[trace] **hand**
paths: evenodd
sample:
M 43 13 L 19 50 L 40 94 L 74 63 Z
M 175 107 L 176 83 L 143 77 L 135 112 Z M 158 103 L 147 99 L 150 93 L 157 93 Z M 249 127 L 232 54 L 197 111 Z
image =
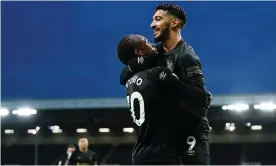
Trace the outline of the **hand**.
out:
M 176 74 L 172 73 L 170 69 L 166 67 L 152 67 L 154 68 L 150 69 L 152 74 L 152 77 L 156 78 L 156 80 L 165 81 L 167 84 L 168 82 L 172 83 L 179 80 L 178 76 Z M 169 85 L 168 83 L 167 85 Z

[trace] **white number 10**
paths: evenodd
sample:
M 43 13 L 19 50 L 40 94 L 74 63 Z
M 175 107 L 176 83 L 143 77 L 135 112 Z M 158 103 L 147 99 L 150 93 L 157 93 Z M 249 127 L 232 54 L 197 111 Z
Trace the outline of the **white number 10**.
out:
M 189 146 L 190 145 L 189 149 L 187 150 L 192 150 L 194 147 L 196 143 L 196 138 L 193 136 L 188 136 L 186 142 Z
M 137 92 L 133 92 L 130 96 L 127 96 L 127 101 L 130 107 L 131 115 L 133 119 L 134 122 L 139 126 L 140 126 L 144 123 L 145 119 L 145 111 L 144 100 L 141 94 L 142 93 Z M 139 103 L 139 111 L 140 117 L 141 118 L 137 119 L 136 120 L 135 113 L 134 100 L 136 99 L 138 99 Z

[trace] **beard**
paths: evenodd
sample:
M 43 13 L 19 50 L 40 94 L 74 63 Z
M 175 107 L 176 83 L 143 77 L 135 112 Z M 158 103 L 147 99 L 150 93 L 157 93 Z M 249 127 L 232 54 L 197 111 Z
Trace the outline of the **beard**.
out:
M 154 35 L 154 41 L 155 43 L 162 42 L 168 39 L 170 28 L 168 24 L 163 30 L 160 30 L 160 34 L 157 36 L 155 37 Z

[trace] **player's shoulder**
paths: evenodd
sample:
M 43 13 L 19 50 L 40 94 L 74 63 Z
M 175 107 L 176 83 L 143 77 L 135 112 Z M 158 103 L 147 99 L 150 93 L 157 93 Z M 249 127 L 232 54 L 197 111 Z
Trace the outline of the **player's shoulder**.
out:
M 76 150 L 72 153 L 71 158 L 75 158 L 81 154 L 82 153 L 78 150 Z
M 71 153 L 73 154 L 71 155 L 75 155 L 80 153 L 81 152 L 77 149 Z
M 141 71 L 139 72 L 134 74 L 128 81 L 140 79 L 142 79 L 146 78 L 148 73 L 147 70 L 143 70 L 145 71 Z
M 90 149 L 88 151 L 89 156 L 90 155 L 95 155 L 96 153 L 96 152 Z
M 188 59 L 199 60 L 199 58 L 194 49 L 187 41 L 183 40 L 182 40 L 176 55 L 177 57 L 175 58 L 182 59 Z
M 153 75 L 156 75 L 157 71 L 157 67 L 152 67 L 154 68 L 147 69 L 139 72 L 133 75 L 133 77 L 132 77 L 128 80 L 135 79 L 139 79 L 139 78 L 144 80 L 151 81 L 153 79 Z
M 161 74 L 163 70 L 162 70 L 157 67 L 153 67 L 153 68 L 142 71 L 139 72 L 135 74 L 128 80 L 126 84 L 126 88 L 137 86 L 143 85 L 143 87 L 152 85 L 152 84 L 156 83 L 159 79 L 158 79 L 160 74 Z
M 147 69 L 139 73 L 138 77 L 142 79 L 146 82 L 151 83 L 155 82 L 157 77 L 156 77 L 158 74 L 159 69 L 158 71 L 157 68 L 158 67 L 152 67 L 154 68 Z
M 130 78 L 127 80 L 126 84 L 126 88 L 138 86 L 142 84 L 145 77 L 146 77 L 146 73 L 145 71 L 141 71 L 137 73 L 136 73 Z

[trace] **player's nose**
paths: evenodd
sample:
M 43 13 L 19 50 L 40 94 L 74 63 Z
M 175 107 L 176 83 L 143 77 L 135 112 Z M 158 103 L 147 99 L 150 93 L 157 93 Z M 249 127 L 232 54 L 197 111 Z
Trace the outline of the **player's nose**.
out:
M 154 20 L 150 25 L 151 28 L 154 29 L 156 28 L 156 24 Z

